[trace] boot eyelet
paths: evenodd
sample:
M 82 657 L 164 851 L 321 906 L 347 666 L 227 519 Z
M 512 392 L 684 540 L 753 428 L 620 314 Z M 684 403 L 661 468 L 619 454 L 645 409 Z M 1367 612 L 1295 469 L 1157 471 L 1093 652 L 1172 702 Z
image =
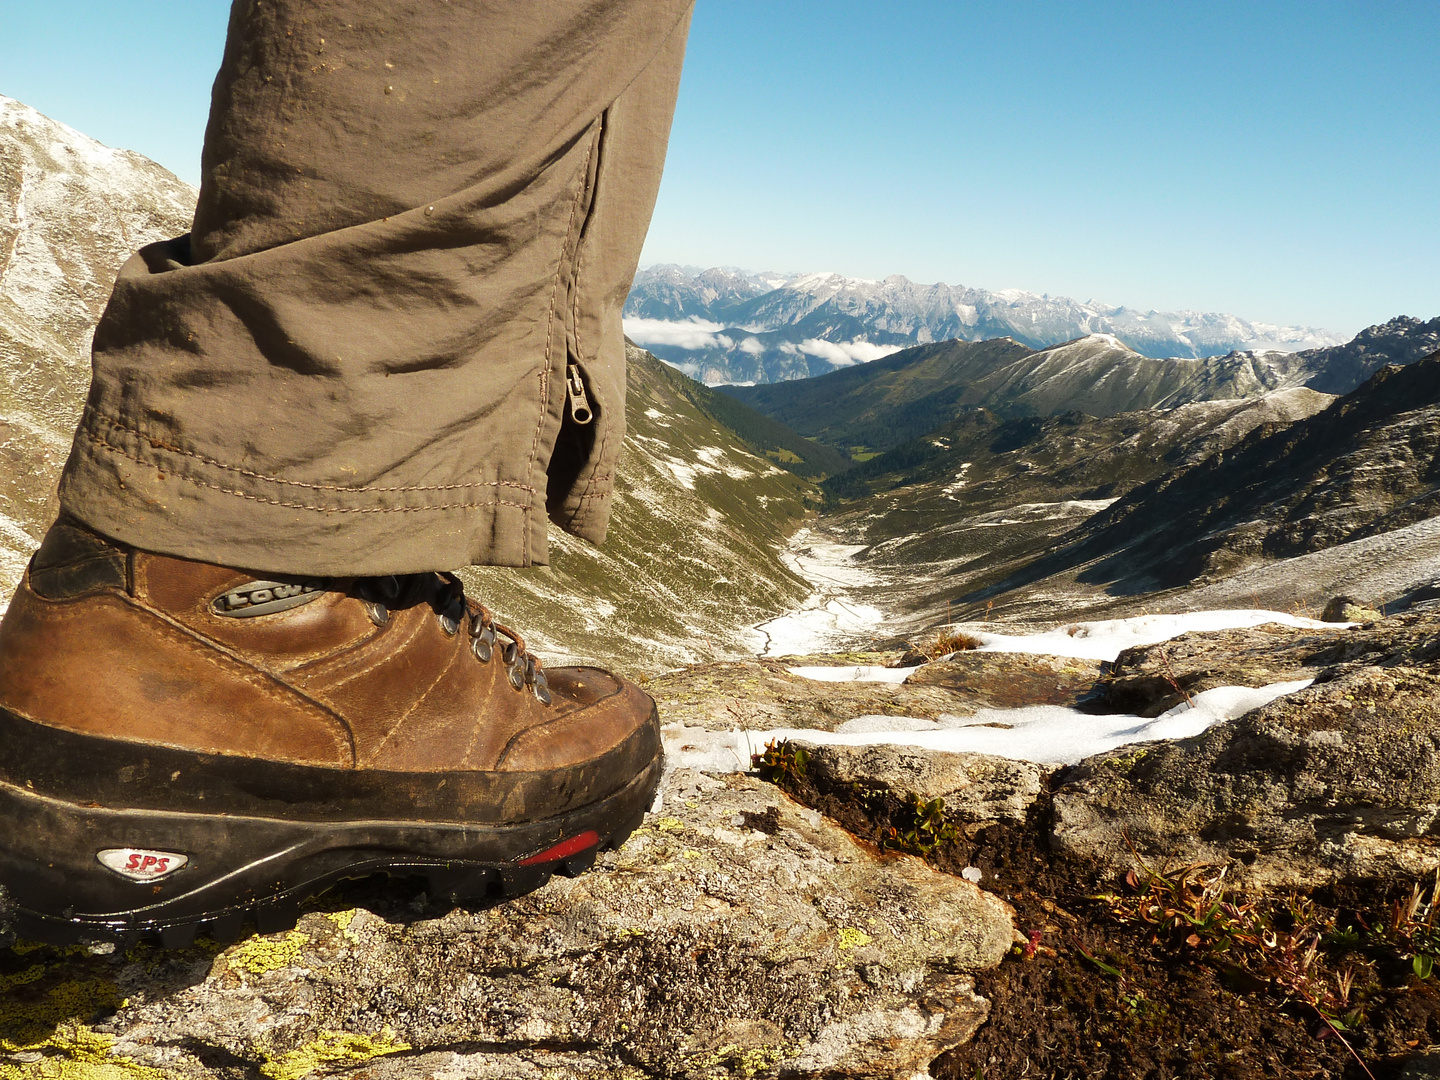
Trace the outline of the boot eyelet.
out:
M 508 672 L 508 679 L 513 688 L 518 691 L 524 689 L 526 683 L 523 665 L 518 663 L 510 666 Z
M 388 608 L 385 604 L 377 601 L 365 601 L 364 605 L 369 619 L 378 627 L 384 627 L 388 622 L 390 617 Z
M 454 636 L 459 631 L 459 622 L 455 619 L 448 612 L 437 617 L 442 629 L 447 636 Z
M 548 688 L 548 684 L 544 670 L 542 669 L 536 672 L 533 682 L 533 690 L 536 697 L 543 705 L 550 705 L 552 701 L 552 696 Z
M 492 659 L 495 636 L 492 627 L 486 626 L 472 637 L 471 645 L 472 651 L 478 660 L 483 663 L 487 663 Z
M 501 647 L 501 657 L 502 661 L 507 667 L 511 667 L 515 666 L 518 655 L 518 646 L 512 641 L 504 643 Z

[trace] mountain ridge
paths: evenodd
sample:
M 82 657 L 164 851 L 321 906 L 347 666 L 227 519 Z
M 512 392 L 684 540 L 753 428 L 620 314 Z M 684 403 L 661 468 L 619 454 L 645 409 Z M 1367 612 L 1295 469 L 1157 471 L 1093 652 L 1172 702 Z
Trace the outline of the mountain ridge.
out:
M 1075 410 L 1098 418 L 1145 409 L 1166 409 L 1202 401 L 1254 399 L 1280 390 L 1301 387 L 1334 395 L 1354 390 L 1384 364 L 1412 362 L 1440 347 L 1440 317 L 1429 322 L 1402 316 L 1368 328 L 1343 345 L 1298 352 L 1234 352 L 1215 357 L 1158 359 L 1137 353 L 1112 335 L 1094 334 L 1037 352 L 1008 338 L 973 343 L 956 340 L 914 347 L 865 365 L 856 365 L 810 379 L 720 388 L 726 393 L 789 425 L 802 435 L 844 449 L 887 450 L 952 420 L 963 408 L 984 407 L 1008 417 L 1054 415 Z
M 703 270 L 661 264 L 640 271 L 626 303 L 627 330 L 635 340 L 704 382 L 769 382 L 817 375 L 902 348 L 950 339 L 974 341 L 1005 337 L 1039 350 L 1094 333 L 1110 333 L 1144 356 L 1195 358 L 1237 351 L 1291 351 L 1340 344 L 1343 338 L 1329 331 L 1245 320 L 1231 314 L 1191 311 L 1160 312 L 1008 289 L 998 290 L 913 282 L 899 274 L 881 280 L 852 278 L 828 272 L 802 274 L 750 273 L 729 268 Z
M 1143 483 L 1060 539 L 1061 546 L 1012 577 L 964 598 L 975 603 L 1057 574 L 1075 570 L 1079 582 L 1103 586 L 1114 595 L 1131 595 L 1205 583 L 1268 561 L 1300 556 L 1406 527 L 1440 516 L 1440 352 L 1406 366 L 1386 365 L 1356 389 L 1315 414 L 1290 424 L 1258 426 L 1233 446 Z

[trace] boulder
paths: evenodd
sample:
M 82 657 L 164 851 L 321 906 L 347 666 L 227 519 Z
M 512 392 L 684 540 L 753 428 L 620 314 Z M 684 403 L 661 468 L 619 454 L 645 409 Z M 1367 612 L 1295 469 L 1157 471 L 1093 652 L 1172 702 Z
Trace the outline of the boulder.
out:
M 1433 636 L 1440 643 L 1440 613 L 1403 615 L 1362 627 L 1330 630 L 1302 629 L 1276 623 L 1241 629 L 1188 633 L 1162 643 L 1125 649 L 1107 669 L 1092 707 L 1108 712 L 1130 713 L 1154 718 L 1198 693 L 1221 686 L 1261 687 L 1272 683 L 1317 677 L 1326 666 L 1349 662 L 1381 663 L 1408 656 Z
M 647 682 L 645 688 L 656 698 L 664 723 L 711 730 L 801 728 L 833 731 L 844 722 L 861 716 L 882 715 L 935 719 L 943 715 L 968 716 L 980 709 L 1036 704 L 1071 705 L 1090 693 L 1101 673 L 1099 662 L 1019 654 L 964 652 L 945 660 L 916 666 L 902 683 L 855 681 L 822 681 L 791 674 L 788 668 L 811 666 L 848 667 L 883 666 L 896 660 L 894 654 L 872 653 L 841 656 L 797 657 L 699 664 L 665 674 Z
M 917 691 L 922 687 L 937 687 L 950 691 L 965 705 L 963 711 L 951 710 L 960 716 L 984 708 L 1005 708 L 1035 705 L 1074 705 L 1091 693 L 1102 674 L 1100 661 L 1034 654 L 964 651 L 918 669 L 907 679 L 906 686 Z
M 955 753 L 908 746 L 884 745 L 857 746 L 801 744 L 809 754 L 806 774 L 818 788 L 831 791 L 850 784 L 865 789 L 884 789 L 902 799 L 912 793 L 926 800 L 943 798 L 948 819 L 971 826 L 1003 821 L 1023 826 L 1029 809 L 1040 795 L 1050 769 L 1033 763 L 978 753 Z
M 0 953 L 1 1076 L 40 1076 L 115 1067 L 114 1075 L 195 1078 L 249 1075 L 275 1080 L 348 1073 L 362 1062 L 370 1080 L 774 1076 L 924 1077 L 932 1059 L 971 1036 L 989 1007 L 974 991 L 970 973 L 996 965 L 1015 940 L 1012 911 L 1004 901 L 908 856 L 881 854 L 754 777 L 676 771 L 665 780 L 663 806 L 620 850 L 604 855 L 594 870 L 506 904 L 425 917 L 425 899 L 375 901 L 357 910 L 322 901 L 292 932 L 216 947 L 167 952 L 144 946 L 105 955 L 46 949 Z
M 1312 887 L 1325 882 L 1430 873 L 1440 867 L 1440 615 L 1419 613 L 1386 619 L 1364 634 L 1354 630 L 1308 654 L 1316 683 L 1190 739 L 1120 748 L 1056 774 L 1053 843 L 1069 853 L 1121 871 L 1135 863 L 1131 848 L 1151 864 L 1232 863 L 1234 878 L 1257 888 Z M 1282 656 L 1304 652 L 1281 647 Z
M 1347 596 L 1335 596 L 1327 603 L 1321 615 L 1322 621 L 1339 623 L 1343 622 L 1366 623 L 1382 619 L 1383 615 L 1379 610 L 1369 605 L 1363 604 Z

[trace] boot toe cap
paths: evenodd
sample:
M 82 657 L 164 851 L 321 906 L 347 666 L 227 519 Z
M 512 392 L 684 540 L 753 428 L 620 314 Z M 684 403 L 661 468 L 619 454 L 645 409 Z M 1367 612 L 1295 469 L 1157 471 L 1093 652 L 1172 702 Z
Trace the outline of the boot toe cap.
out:
M 628 743 L 643 760 L 635 762 L 640 769 L 660 751 L 658 716 L 654 701 L 635 684 L 593 667 L 546 668 L 547 679 L 557 708 L 554 719 L 519 732 L 508 742 L 497 764 L 502 771 L 540 771 L 561 769 L 600 757 Z

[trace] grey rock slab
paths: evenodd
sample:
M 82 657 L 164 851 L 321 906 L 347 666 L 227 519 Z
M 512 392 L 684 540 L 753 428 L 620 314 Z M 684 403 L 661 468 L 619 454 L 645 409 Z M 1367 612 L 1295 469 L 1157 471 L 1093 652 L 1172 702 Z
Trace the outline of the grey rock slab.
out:
M 816 784 L 828 790 L 846 784 L 885 789 L 902 798 L 912 792 L 927 800 L 943 797 L 948 817 L 968 825 L 1003 821 L 1023 825 L 1029 809 L 1041 792 L 1050 769 L 1037 764 L 985 754 L 949 752 L 899 745 L 843 746 L 800 743 L 810 755 L 806 771 Z
M 1130 844 L 1151 864 L 1231 863 L 1234 878 L 1257 888 L 1313 887 L 1326 882 L 1432 873 L 1440 866 L 1440 663 L 1429 658 L 1440 645 L 1428 622 L 1415 619 L 1411 641 L 1392 625 L 1387 652 L 1326 668 L 1310 688 L 1285 696 L 1194 738 L 1124 748 L 1089 759 L 1057 776 L 1053 840 L 1060 849 L 1120 870 L 1134 864 Z
M 252 938 L 229 948 L 166 953 L 146 946 L 102 957 L 45 950 L 20 959 L 48 966 L 21 991 L 41 1000 L 54 987 L 99 986 L 116 1011 L 97 1023 L 88 1004 L 76 1018 L 109 1056 L 180 1078 L 219 1077 L 239 1069 L 278 1080 L 346 1072 L 363 1063 L 372 1080 L 429 1077 L 690 1077 L 831 1075 L 923 1078 L 932 1059 L 968 1038 L 987 1015 L 988 1003 L 973 992 L 972 972 L 997 965 L 1015 940 L 1012 909 L 996 897 L 912 858 L 869 849 L 828 820 L 752 777 L 677 770 L 666 779 L 662 809 L 594 870 L 499 906 L 407 921 L 402 901 L 370 905 L 395 917 L 392 922 L 369 910 L 311 911 L 291 933 Z M 15 1048 L 37 1045 L 51 1059 L 83 1051 L 84 1040 L 50 1038 L 68 1022 L 30 1032 Z
M 823 681 L 792 674 L 786 668 L 793 665 L 768 659 L 698 664 L 651 679 L 644 687 L 656 699 L 662 722 L 710 730 L 798 728 L 832 731 L 845 722 L 863 715 L 884 715 L 934 719 L 945 714 L 968 715 L 976 711 L 973 696 L 942 685 L 898 684 L 858 681 Z M 814 663 L 817 658 L 797 658 L 796 667 Z

